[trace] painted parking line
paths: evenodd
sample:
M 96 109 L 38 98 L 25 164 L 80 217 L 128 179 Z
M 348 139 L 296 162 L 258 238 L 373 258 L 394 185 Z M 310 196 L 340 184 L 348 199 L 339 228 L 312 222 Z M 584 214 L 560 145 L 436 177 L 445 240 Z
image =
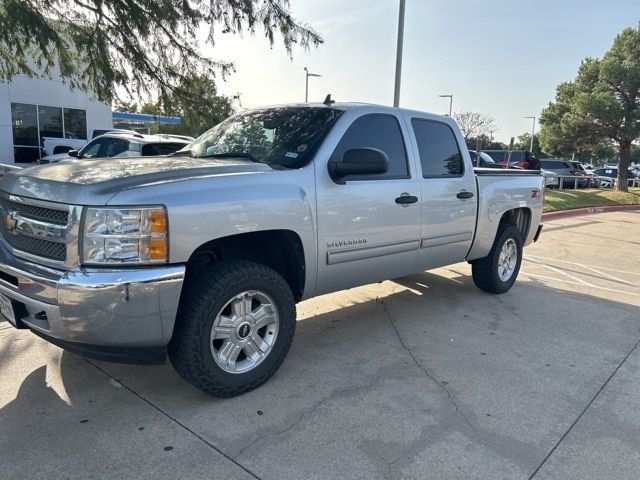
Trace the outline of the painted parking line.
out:
M 536 265 L 559 275 L 560 277 L 545 275 L 538 273 L 531 273 L 526 271 L 522 272 L 529 277 L 572 285 L 575 285 L 608 292 L 612 292 L 636 297 L 640 297 L 640 293 L 632 291 L 622 290 L 618 288 L 611 288 L 585 281 L 576 274 L 569 273 L 565 271 L 560 267 L 549 265 L 538 260 L 546 257 L 527 256 L 523 256 L 523 260 L 531 264 Z M 556 262 L 562 262 L 572 264 L 597 273 L 616 281 L 620 282 L 633 288 L 635 285 L 599 271 L 596 267 L 589 266 L 575 262 L 566 261 L 555 259 L 547 259 Z
M 593 270 L 604 270 L 611 271 L 623 274 L 628 275 L 640 276 L 640 272 L 636 272 L 624 271 L 623 270 L 606 267 L 599 266 L 587 265 L 581 263 L 565 260 L 553 258 L 539 256 L 527 254 L 523 256 L 525 260 L 526 259 L 533 258 L 541 260 L 548 260 L 548 261 L 565 263 Z M 619 281 L 625 283 L 623 280 L 617 279 Z M 604 272 L 598 272 L 604 274 L 605 276 Z

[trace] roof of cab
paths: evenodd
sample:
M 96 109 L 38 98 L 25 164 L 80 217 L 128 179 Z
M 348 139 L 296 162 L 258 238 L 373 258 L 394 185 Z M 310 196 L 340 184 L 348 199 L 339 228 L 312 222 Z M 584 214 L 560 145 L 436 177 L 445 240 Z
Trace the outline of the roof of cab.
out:
M 349 110 L 375 110 L 388 113 L 400 111 L 412 116 L 434 119 L 448 123 L 456 123 L 453 119 L 446 115 L 441 115 L 417 110 L 370 103 L 358 102 L 335 102 L 329 105 L 319 102 L 310 102 L 308 103 L 289 103 L 285 104 L 269 105 L 246 110 L 260 110 L 270 108 L 281 108 L 285 107 L 294 108 L 312 107 L 327 108 L 333 108 L 346 111 Z

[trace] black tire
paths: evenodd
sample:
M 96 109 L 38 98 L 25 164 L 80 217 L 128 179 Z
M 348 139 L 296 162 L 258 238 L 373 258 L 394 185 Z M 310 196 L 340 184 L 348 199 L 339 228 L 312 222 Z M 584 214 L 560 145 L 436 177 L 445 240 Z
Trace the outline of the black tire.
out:
M 472 268 L 472 274 L 475 285 L 479 288 L 489 293 L 499 294 L 507 292 L 513 285 L 517 278 L 521 264 L 522 258 L 522 246 L 523 242 L 521 234 L 517 227 L 510 223 L 501 223 L 498 229 L 494 243 L 487 257 L 471 262 Z M 500 277 L 498 270 L 500 253 L 503 246 L 510 238 L 516 243 L 517 259 L 515 269 L 507 280 L 503 281 Z
M 169 358 L 178 374 L 184 379 L 199 389 L 214 396 L 227 397 L 236 396 L 254 389 L 266 382 L 277 371 L 287 354 L 294 336 L 296 321 L 296 308 L 291 289 L 283 277 L 273 270 L 263 265 L 247 261 L 230 261 L 215 264 L 209 269 L 188 279 L 184 286 L 172 339 L 168 347 Z M 210 339 L 211 330 L 216 316 L 229 301 L 242 292 L 249 290 L 259 290 L 271 297 L 279 317 L 279 324 L 276 338 L 271 349 L 264 359 L 251 370 L 243 373 L 230 373 L 222 369 L 215 361 L 211 350 Z

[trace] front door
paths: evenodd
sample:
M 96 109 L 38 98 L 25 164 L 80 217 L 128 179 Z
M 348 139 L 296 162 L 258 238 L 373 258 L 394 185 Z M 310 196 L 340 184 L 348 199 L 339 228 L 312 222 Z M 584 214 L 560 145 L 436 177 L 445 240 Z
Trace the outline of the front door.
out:
M 338 290 L 404 275 L 414 271 L 420 233 L 420 217 L 419 184 L 411 174 L 402 127 L 397 117 L 390 114 L 367 114 L 354 119 L 340 140 L 330 159 L 341 159 L 346 151 L 355 148 L 377 148 L 385 152 L 389 158 L 390 168 L 386 174 L 356 177 L 345 177 L 345 184 L 336 184 L 328 175 L 326 162 L 316 162 L 318 246 L 318 273 L 317 294 Z M 408 203 L 401 197 L 415 197 L 415 203 Z

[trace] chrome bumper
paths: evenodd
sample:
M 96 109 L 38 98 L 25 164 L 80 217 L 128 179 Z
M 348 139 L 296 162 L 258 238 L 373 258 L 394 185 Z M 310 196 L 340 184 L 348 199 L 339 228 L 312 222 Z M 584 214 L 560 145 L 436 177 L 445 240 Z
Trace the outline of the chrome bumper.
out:
M 95 346 L 99 349 L 111 347 L 165 347 L 171 338 L 185 272 L 185 265 L 142 268 L 58 270 L 32 263 L 15 256 L 0 242 L 0 292 L 13 300 L 18 327 L 28 327 L 54 343 L 78 345 L 80 350 Z

